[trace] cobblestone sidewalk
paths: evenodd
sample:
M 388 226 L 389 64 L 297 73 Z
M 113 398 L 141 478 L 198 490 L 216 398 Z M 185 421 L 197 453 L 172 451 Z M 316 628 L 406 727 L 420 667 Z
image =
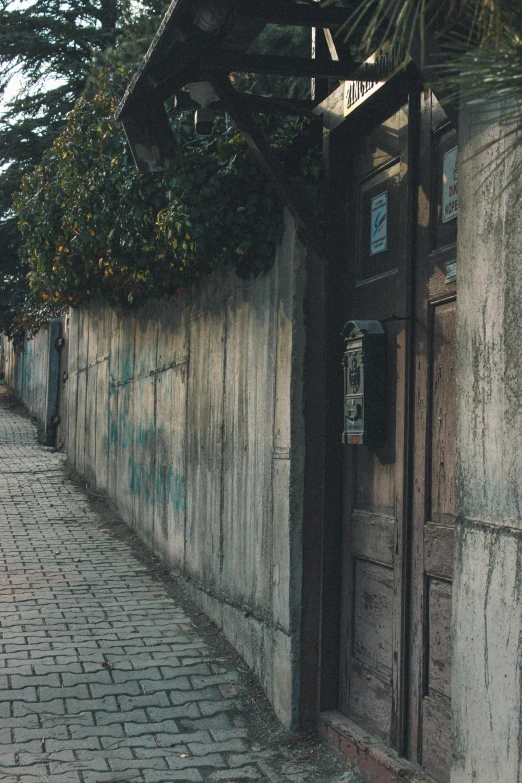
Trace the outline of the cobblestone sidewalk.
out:
M 64 456 L 36 444 L 34 426 L 0 386 L 0 613 L 1 635 L 0 668 L 0 782 L 5 783 L 110 783 L 173 783 L 177 781 L 268 781 L 274 783 L 351 780 L 318 744 L 302 741 L 267 729 L 265 738 L 253 737 L 243 699 L 236 697 L 243 687 L 233 654 L 217 653 L 186 612 L 142 560 L 135 557 L 127 543 L 104 526 L 79 487 L 64 477 Z M 266 725 L 277 725 L 271 715 Z

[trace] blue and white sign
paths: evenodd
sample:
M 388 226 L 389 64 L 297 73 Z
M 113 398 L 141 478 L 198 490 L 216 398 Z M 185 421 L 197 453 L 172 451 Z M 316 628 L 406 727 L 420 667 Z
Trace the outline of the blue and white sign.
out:
M 371 199 L 371 221 L 370 244 L 370 255 L 374 255 L 387 249 L 387 239 L 388 195 L 387 191 Z
M 442 208 L 442 222 L 445 223 L 458 217 L 458 154 L 457 146 L 446 153 L 443 158 Z

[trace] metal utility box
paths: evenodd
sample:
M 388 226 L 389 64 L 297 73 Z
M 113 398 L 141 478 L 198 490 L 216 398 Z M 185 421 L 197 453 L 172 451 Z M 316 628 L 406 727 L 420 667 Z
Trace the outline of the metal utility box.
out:
M 348 321 L 343 330 L 346 344 L 343 360 L 344 384 L 344 422 L 343 443 L 369 446 L 370 448 L 382 445 L 386 437 L 386 335 L 382 324 L 375 320 Z

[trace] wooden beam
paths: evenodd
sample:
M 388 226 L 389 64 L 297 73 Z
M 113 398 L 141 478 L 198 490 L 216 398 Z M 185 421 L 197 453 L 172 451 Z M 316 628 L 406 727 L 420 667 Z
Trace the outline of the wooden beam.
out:
M 242 104 L 241 99 L 232 86 L 228 78 L 217 74 L 211 78 L 212 85 L 238 128 L 243 135 L 247 144 L 275 186 L 294 219 L 299 232 L 305 236 L 307 242 L 322 256 L 318 238 L 318 232 L 312 212 L 305 200 L 302 192 L 284 172 L 280 161 L 271 149 L 263 135 L 253 121 L 249 112 Z
M 327 41 L 324 35 L 324 30 L 314 27 L 311 30 L 311 56 L 313 60 L 324 61 L 330 57 Z M 330 91 L 330 80 L 327 78 L 319 78 L 315 77 L 311 79 L 311 97 L 315 104 L 322 102 L 326 98 Z
M 322 77 L 343 80 L 349 79 L 353 73 L 353 64 L 323 59 L 313 59 L 252 53 L 218 51 L 211 53 L 203 54 L 201 60 L 201 68 L 203 72 L 207 71 L 211 72 L 216 70 L 228 73 L 235 72 L 260 73 L 312 78 Z
M 288 26 L 313 27 L 337 29 L 349 18 L 351 12 L 350 8 L 342 8 L 331 6 L 324 8 L 319 5 L 315 6 L 298 3 L 286 6 L 282 3 L 258 3 L 241 2 L 237 10 L 238 16 L 250 19 L 257 19 L 267 24 L 272 24 Z
M 330 29 L 326 29 L 322 30 L 327 44 L 331 59 L 335 61 L 339 61 L 340 59 L 339 54 Z M 343 61 L 346 62 L 346 61 L 343 57 Z

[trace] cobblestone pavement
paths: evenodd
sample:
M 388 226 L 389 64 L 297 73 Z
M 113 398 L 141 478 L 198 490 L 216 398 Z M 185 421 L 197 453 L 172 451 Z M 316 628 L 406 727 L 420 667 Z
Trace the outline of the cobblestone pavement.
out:
M 135 556 L 128 542 L 104 524 L 81 488 L 64 476 L 64 456 L 36 444 L 34 426 L 0 386 L 0 613 L 1 635 L 0 670 L 0 780 L 4 783 L 110 783 L 173 783 L 177 781 L 267 781 L 275 783 L 352 780 L 318 743 L 290 736 L 281 729 L 266 706 L 258 711 L 257 732 L 252 728 L 252 714 L 260 701 L 259 690 L 241 671 L 236 658 L 223 640 L 216 646 L 193 618 L 144 559 Z

